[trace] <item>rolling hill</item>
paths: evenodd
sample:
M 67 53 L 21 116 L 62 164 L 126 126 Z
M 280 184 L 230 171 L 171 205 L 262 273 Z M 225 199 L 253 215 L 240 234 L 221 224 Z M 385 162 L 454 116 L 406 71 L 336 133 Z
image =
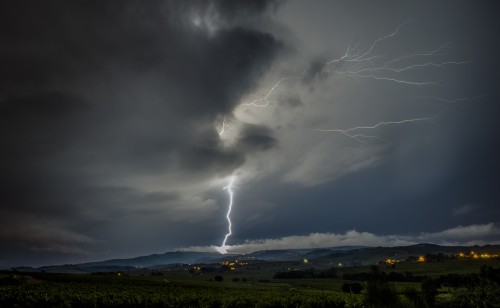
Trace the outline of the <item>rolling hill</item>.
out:
M 128 272 L 143 268 L 155 268 L 171 266 L 178 264 L 211 264 L 234 259 L 270 262 L 283 261 L 299 261 L 306 259 L 319 266 L 327 267 L 341 263 L 345 266 L 370 265 L 388 259 L 399 259 L 403 260 L 411 256 L 417 256 L 431 254 L 455 255 L 464 252 L 475 251 L 479 253 L 500 253 L 500 245 L 472 246 L 443 246 L 432 244 L 416 244 L 418 245 L 387 247 L 370 247 L 350 246 L 314 249 L 263 250 L 245 254 L 229 254 L 223 255 L 213 252 L 177 251 L 125 259 L 114 259 L 102 261 L 77 264 L 46 266 L 38 268 L 15 268 L 20 271 L 37 271 L 69 273 L 116 272 L 120 271 Z

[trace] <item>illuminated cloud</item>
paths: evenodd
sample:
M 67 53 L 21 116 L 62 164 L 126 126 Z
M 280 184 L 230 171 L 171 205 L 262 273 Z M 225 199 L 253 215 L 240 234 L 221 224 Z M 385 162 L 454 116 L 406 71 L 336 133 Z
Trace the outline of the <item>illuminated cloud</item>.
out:
M 343 147 L 338 147 L 338 145 L 330 142 L 323 142 L 305 152 L 303 156 L 299 158 L 296 164 L 284 175 L 284 179 L 289 182 L 302 184 L 306 186 L 315 186 L 325 182 L 334 180 L 343 176 L 357 171 L 376 166 L 381 160 L 381 152 L 383 148 L 379 146 L 365 147 L 361 148 L 357 146 Z
M 313 248 L 323 248 L 343 246 L 398 246 L 411 245 L 421 243 L 431 243 L 445 245 L 484 245 L 485 242 L 495 244 L 500 242 L 499 240 L 485 241 L 485 239 L 491 239 L 500 236 L 500 229 L 492 223 L 481 225 L 459 226 L 434 233 L 423 233 L 419 235 L 412 236 L 406 235 L 379 235 L 368 232 L 360 232 L 353 229 L 342 234 L 338 233 L 312 233 L 308 235 L 300 236 L 289 236 L 273 239 L 251 240 L 239 245 L 228 246 L 228 253 L 248 253 L 260 250 L 273 250 L 290 249 Z M 185 248 L 182 250 L 205 251 L 214 251 L 214 247 L 193 247 Z
M 488 240 L 500 236 L 500 229 L 493 223 L 489 223 L 487 224 L 481 224 L 465 226 L 459 226 L 434 233 L 423 233 L 417 237 L 417 239 L 424 242 L 445 243 L 483 243 L 488 242 Z M 498 241 L 498 239 L 494 241 Z

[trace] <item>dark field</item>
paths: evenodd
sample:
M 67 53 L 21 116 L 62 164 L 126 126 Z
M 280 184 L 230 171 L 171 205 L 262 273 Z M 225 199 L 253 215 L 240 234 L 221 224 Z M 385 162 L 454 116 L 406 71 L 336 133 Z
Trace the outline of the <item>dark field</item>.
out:
M 214 307 L 378 307 L 382 306 L 395 307 L 500 307 L 499 259 L 479 260 L 450 259 L 445 261 L 432 263 L 398 262 L 395 267 L 382 265 L 376 268 L 371 266 L 344 267 L 327 270 L 316 268 L 314 264 L 305 264 L 294 262 L 263 262 L 256 265 L 241 266 L 232 270 L 221 268 L 213 272 L 202 272 L 192 265 L 188 265 L 152 270 L 140 270 L 129 273 L 61 274 L 52 273 L 0 272 L 0 307 Z M 284 272 L 305 273 L 305 278 L 275 279 L 275 273 Z M 356 281 L 362 286 L 360 295 L 350 289 L 342 291 L 344 284 Z M 350 275 L 360 274 L 353 280 L 345 279 Z M 323 275 L 332 277 L 319 278 Z

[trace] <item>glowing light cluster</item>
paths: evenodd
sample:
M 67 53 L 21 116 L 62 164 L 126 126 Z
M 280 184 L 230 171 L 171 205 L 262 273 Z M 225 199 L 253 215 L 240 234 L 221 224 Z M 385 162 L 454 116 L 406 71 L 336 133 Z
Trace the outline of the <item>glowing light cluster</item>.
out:
M 500 258 L 500 255 L 498 254 L 484 253 L 479 253 L 472 251 L 470 253 L 466 253 L 460 252 L 457 256 L 458 258 L 462 258 L 481 259 Z
M 228 268 L 233 271 L 240 267 L 243 267 L 249 264 L 247 262 L 243 262 L 236 259 L 237 260 L 231 261 L 225 261 L 221 263 L 221 266 Z

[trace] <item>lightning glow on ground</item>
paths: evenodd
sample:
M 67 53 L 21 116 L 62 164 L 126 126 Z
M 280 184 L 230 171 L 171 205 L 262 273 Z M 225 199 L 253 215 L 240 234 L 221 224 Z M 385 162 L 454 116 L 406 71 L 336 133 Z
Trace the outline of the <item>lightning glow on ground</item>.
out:
M 221 246 L 216 248 L 219 252 L 223 254 L 227 253 L 228 245 L 227 247 L 226 243 L 228 239 L 232 234 L 232 223 L 230 217 L 231 212 L 233 204 L 233 198 L 234 194 L 233 189 L 235 187 L 234 184 L 236 177 L 235 176 L 231 176 L 229 180 L 229 184 L 222 189 L 227 190 L 229 197 L 229 201 L 228 210 L 226 216 L 228 223 L 228 232 L 225 236 Z

